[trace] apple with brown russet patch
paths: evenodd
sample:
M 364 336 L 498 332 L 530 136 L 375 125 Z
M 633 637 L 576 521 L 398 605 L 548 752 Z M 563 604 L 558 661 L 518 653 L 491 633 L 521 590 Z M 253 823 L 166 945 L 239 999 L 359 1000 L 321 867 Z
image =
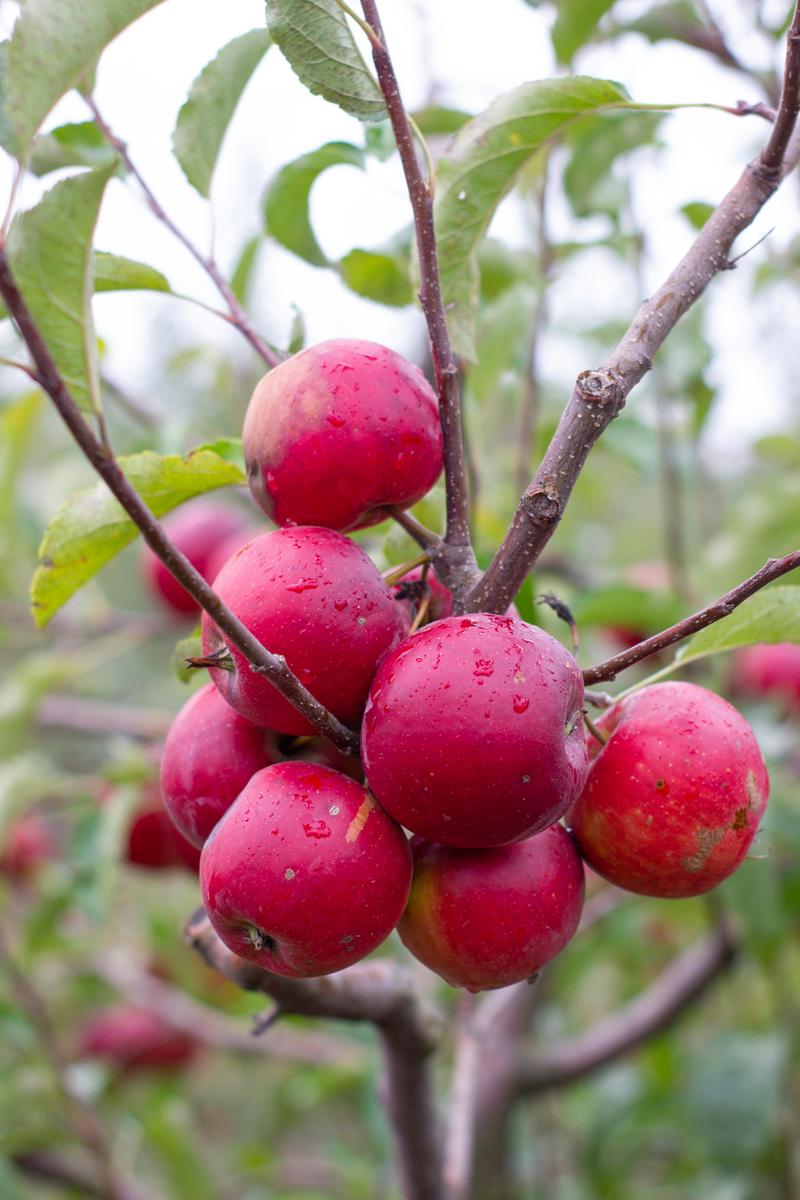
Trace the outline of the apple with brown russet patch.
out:
M 646 895 L 675 898 L 693 896 L 710 891 L 736 870 L 748 852 L 767 803 L 769 779 L 752 727 L 726 700 L 704 688 L 687 682 L 668 682 L 642 688 L 602 714 L 596 726 L 610 737 L 594 758 L 584 791 L 569 816 L 578 847 L 591 868 L 620 888 Z

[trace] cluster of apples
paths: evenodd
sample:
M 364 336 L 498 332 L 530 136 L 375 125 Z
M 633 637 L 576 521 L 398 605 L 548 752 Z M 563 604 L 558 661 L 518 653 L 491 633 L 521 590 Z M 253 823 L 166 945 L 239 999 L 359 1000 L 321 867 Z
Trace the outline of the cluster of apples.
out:
M 579 926 L 584 895 L 584 859 L 610 882 L 642 894 L 679 897 L 705 892 L 731 873 L 746 855 L 766 803 L 769 780 L 754 736 L 744 719 L 721 697 L 689 683 L 667 683 L 644 689 L 605 712 L 597 724 L 605 743 L 587 737 L 583 723 L 584 687 L 576 661 L 560 642 L 514 613 L 452 615 L 452 596 L 432 574 L 392 587 L 348 532 L 383 520 L 389 507 L 407 508 L 427 493 L 441 472 L 442 448 L 436 396 L 418 369 L 385 347 L 358 341 L 333 341 L 308 349 L 268 373 L 252 396 L 243 433 L 251 493 L 279 528 L 247 540 L 242 529 L 226 532 L 228 557 L 219 570 L 210 529 L 197 550 L 220 598 L 340 721 L 361 731 L 362 766 L 333 750 L 204 614 L 202 651 L 212 679 L 179 712 L 166 740 L 161 769 L 163 803 L 181 834 L 200 851 L 200 884 L 208 916 L 227 947 L 278 975 L 311 976 L 334 972 L 366 956 L 396 928 L 411 953 L 453 985 L 481 991 L 530 977 L 564 948 Z M 409 633 L 420 597 L 429 586 L 429 624 Z

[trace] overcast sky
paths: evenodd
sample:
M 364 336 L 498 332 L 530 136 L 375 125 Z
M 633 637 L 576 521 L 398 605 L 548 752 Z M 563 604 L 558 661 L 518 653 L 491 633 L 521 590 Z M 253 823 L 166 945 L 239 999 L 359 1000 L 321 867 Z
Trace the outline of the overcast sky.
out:
M 211 235 L 210 207 L 188 186 L 169 149 L 175 117 L 194 77 L 227 40 L 263 23 L 263 0 L 167 0 L 124 33 L 102 58 L 96 95 L 105 117 L 129 145 L 132 155 L 164 205 L 196 242 L 206 246 Z M 383 3 L 384 22 L 408 106 L 423 104 L 433 79 L 442 101 L 476 111 L 516 83 L 556 73 L 544 15 L 519 0 L 395 0 Z M 278 52 L 272 50 L 249 86 L 223 149 L 213 195 L 215 242 L 219 261 L 228 269 L 248 236 L 257 231 L 264 184 L 282 163 L 333 138 L 361 142 L 359 123 L 304 90 Z M 691 232 L 675 211 L 688 200 L 718 201 L 762 142 L 766 126 L 756 118 L 739 120 L 714 112 L 688 111 L 672 115 L 662 126 L 667 154 L 642 153 L 637 161 L 637 212 L 648 233 L 647 288 L 657 286 L 689 244 Z M 796 336 L 800 306 L 789 292 L 754 313 L 745 270 L 729 273 L 715 283 L 709 319 L 721 355 L 716 366 L 723 396 L 709 434 L 710 449 L 736 452 L 754 432 L 775 427 L 796 402 L 791 374 L 768 340 L 785 330 L 790 345 Z M 413 310 L 389 310 L 351 296 L 333 277 L 272 246 L 262 259 L 254 311 L 256 320 L 279 341 L 287 335 L 293 302 L 303 309 L 311 342 L 330 336 L 364 336 L 409 350 L 419 342 L 422 318 Z M 635 99 L 648 102 L 711 101 L 726 103 L 758 97 L 754 86 L 692 51 L 670 44 L 651 47 L 634 37 L 613 48 L 589 49 L 577 63 L 580 71 L 622 80 Z M 409 212 L 397 164 L 371 164 L 366 175 L 347 167 L 329 170 L 314 189 L 314 227 L 330 256 L 379 243 L 408 221 Z M 174 288 L 216 303 L 212 287 L 188 255 L 150 215 L 133 189 L 115 181 L 109 188 L 98 231 L 97 246 L 152 263 L 167 274 Z M 108 340 L 110 370 L 134 389 L 148 376 L 142 368 L 159 314 L 186 324 L 188 337 L 231 339 L 223 324 L 191 307 L 177 314 L 178 301 L 143 295 L 114 295 L 97 300 L 98 328 Z M 636 310 L 630 278 L 589 269 L 584 258 L 553 289 L 554 314 L 608 314 L 610 300 Z M 744 248 L 774 226 L 773 245 L 784 245 L 798 230 L 798 188 L 787 187 L 741 240 Z M 748 6 L 717 2 L 744 57 L 753 53 Z M 573 360 L 554 344 L 545 371 L 567 391 L 577 372 L 594 363 Z M 87 117 L 83 103 L 75 95 L 60 103 L 47 125 Z M 513 240 L 524 239 L 524 226 L 511 206 L 505 205 L 495 228 Z M 29 180 L 20 196 L 23 206 L 34 202 L 43 185 Z M 7 33 L 13 22 L 15 4 L 0 3 L 0 22 Z M 7 186 L 10 166 L 3 164 L 2 182 Z

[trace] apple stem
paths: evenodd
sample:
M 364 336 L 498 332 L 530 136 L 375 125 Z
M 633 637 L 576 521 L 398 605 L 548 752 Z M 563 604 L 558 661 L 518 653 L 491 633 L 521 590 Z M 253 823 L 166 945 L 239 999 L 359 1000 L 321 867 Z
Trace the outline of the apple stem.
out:
M 428 589 L 420 604 L 415 617 L 409 630 L 409 637 L 421 627 L 425 620 L 430 606 L 431 596 L 430 588 Z
M 589 716 L 585 709 L 583 713 L 584 722 L 589 731 L 596 740 L 602 745 L 607 744 L 610 736 L 600 729 Z
M 384 580 L 388 586 L 392 586 L 397 583 L 408 573 L 417 567 L 429 564 L 431 557 L 429 551 L 424 551 L 419 555 L 412 559 L 398 566 L 391 567 L 383 573 Z

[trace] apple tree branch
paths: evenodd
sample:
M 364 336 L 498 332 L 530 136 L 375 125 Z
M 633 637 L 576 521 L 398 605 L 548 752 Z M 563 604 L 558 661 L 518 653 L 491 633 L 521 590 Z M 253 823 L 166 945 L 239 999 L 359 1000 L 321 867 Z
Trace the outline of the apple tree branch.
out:
M 247 659 L 252 669 L 261 673 L 325 736 L 346 753 L 358 753 L 358 737 L 314 698 L 291 671 L 284 658 L 267 650 L 223 603 L 189 561 L 172 543 L 157 520 L 125 476 L 114 457 L 86 423 L 57 368 L 34 319 L 13 277 L 4 244 L 0 242 L 0 291 L 35 364 L 38 383 L 49 396 L 80 449 L 138 528 L 149 546 L 198 604 L 228 636 Z
M 655 355 L 680 319 L 702 295 L 715 276 L 731 267 L 730 254 L 735 239 L 749 226 L 800 158 L 800 139 L 794 130 L 800 102 L 800 6 L 796 6 L 787 42 L 786 66 L 780 105 L 766 145 L 714 211 L 683 258 L 655 294 L 644 302 L 626 333 L 599 368 L 581 373 L 537 472 L 522 497 L 510 527 L 489 568 L 467 598 L 468 610 L 505 612 L 558 525 L 573 488 L 591 450 L 607 426 L 620 413 L 630 392 L 651 367 Z
M 441 1037 L 441 1017 L 418 996 L 411 973 L 399 963 L 388 959 L 363 962 L 331 975 L 314 978 L 288 978 L 270 973 L 235 955 L 223 945 L 201 908 L 185 927 L 185 940 L 207 963 L 241 988 L 271 996 L 279 1012 L 357 1022 L 368 1021 L 376 1027 L 384 1050 L 386 1106 L 389 1113 L 406 1200 L 443 1200 L 440 1161 L 440 1143 L 429 1061 Z
M 447 523 L 445 538 L 435 559 L 438 572 L 457 595 L 467 589 L 477 572 L 470 536 L 469 499 L 463 435 L 459 372 L 451 344 L 441 287 L 433 212 L 433 179 L 424 177 L 416 154 L 411 126 L 401 95 L 375 0 L 361 0 L 364 16 L 374 36 L 370 40 L 373 58 L 397 145 L 412 207 L 420 270 L 420 301 L 427 324 L 433 364 L 439 395 L 444 448 Z

